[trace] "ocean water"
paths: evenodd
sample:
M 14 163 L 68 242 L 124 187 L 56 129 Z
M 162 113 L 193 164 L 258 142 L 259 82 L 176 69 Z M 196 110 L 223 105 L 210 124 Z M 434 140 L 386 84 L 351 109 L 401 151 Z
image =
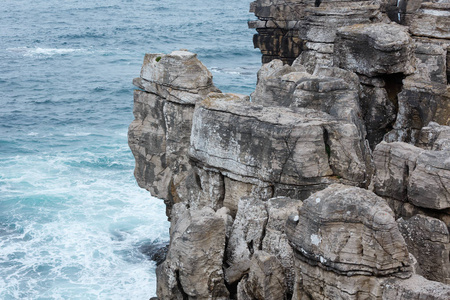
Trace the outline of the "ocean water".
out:
M 214 75 L 215 84 L 225 92 L 250 93 L 254 88 L 261 55 L 252 45 L 252 31 L 247 28 L 247 21 L 255 18 L 248 11 L 250 1 L 186 0 L 107 0 L 102 1 L 64 0 L 0 0 L 0 299 L 147 299 L 155 295 L 155 265 L 146 254 L 145 249 L 169 239 L 164 203 L 138 187 L 133 176 L 134 160 L 127 144 L 127 128 L 132 120 L 132 78 L 138 76 L 145 52 L 168 52 L 182 48 L 195 52 Z

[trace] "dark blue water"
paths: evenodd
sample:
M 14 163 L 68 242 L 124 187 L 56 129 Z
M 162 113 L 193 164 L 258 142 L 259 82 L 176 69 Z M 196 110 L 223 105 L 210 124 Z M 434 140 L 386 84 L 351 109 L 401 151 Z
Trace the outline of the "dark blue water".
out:
M 252 46 L 252 32 L 245 23 L 254 17 L 248 13 L 249 1 L 185 0 L 156 1 L 152 0 L 66 1 L 46 0 L 2 0 L 0 4 L 0 299 L 147 299 L 155 294 L 155 264 L 139 249 L 168 239 L 168 229 L 162 201 L 151 197 L 148 192 L 138 188 L 133 177 L 134 160 L 127 146 L 127 126 L 132 120 L 132 78 L 138 76 L 145 52 L 168 52 L 182 48 L 195 52 L 213 74 L 216 85 L 225 92 L 238 92 L 248 94 L 253 90 L 261 55 Z

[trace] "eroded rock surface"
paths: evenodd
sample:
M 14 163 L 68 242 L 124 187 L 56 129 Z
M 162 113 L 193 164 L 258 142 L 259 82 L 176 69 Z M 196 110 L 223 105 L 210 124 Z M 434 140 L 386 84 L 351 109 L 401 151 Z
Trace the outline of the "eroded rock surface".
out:
M 135 117 L 129 128 L 128 141 L 136 161 L 135 176 L 140 187 L 147 189 L 156 197 L 164 199 L 167 205 L 167 213 L 169 217 L 171 207 L 176 203 L 191 196 L 185 185 L 186 179 L 193 171 L 188 161 L 187 154 L 195 102 L 202 100 L 209 92 L 217 91 L 212 82 L 212 75 L 193 53 L 186 51 L 175 51 L 170 54 L 147 54 L 144 59 L 140 77 L 134 79 L 133 83 L 143 90 L 136 90 L 134 95 L 135 103 L 133 112 Z
M 194 116 L 191 139 L 190 156 L 208 166 L 219 169 L 224 173 L 245 177 L 247 181 L 256 180 L 275 184 L 296 185 L 327 184 L 336 179 L 329 177 L 334 174 L 353 182 L 364 182 L 365 164 L 357 127 L 353 124 L 340 121 L 327 114 L 308 109 L 270 108 L 229 98 L 222 94 L 211 94 L 202 102 L 197 104 Z
M 440 220 L 418 214 L 408 220 L 399 219 L 399 228 L 408 246 L 408 250 L 416 257 L 420 268 L 420 275 L 430 280 L 439 281 L 445 283 L 450 284 L 450 238 L 447 226 Z
M 222 267 L 224 254 L 226 231 L 226 224 L 223 218 L 208 207 L 198 210 L 192 210 L 180 203 L 175 205 L 172 211 L 171 236 L 170 246 L 166 259 L 157 269 L 158 281 L 157 288 L 158 296 L 163 299 L 228 299 L 229 293 L 225 285 Z
M 394 24 L 359 24 L 340 28 L 337 32 L 337 37 L 335 41 L 335 53 L 336 65 L 342 68 L 353 71 L 357 73 L 371 77 L 384 74 L 392 74 L 396 73 L 411 74 L 415 69 L 414 63 L 412 59 L 413 51 L 412 40 L 405 27 Z
M 374 182 L 374 189 L 377 194 L 406 202 L 409 202 L 416 206 L 424 208 L 440 210 L 448 209 L 450 207 L 448 186 L 450 186 L 450 168 L 449 164 L 450 158 L 450 153 L 448 150 L 436 151 L 429 151 L 404 143 L 387 143 L 383 142 L 378 145 L 374 152 L 374 159 L 376 170 Z
M 262 50 L 264 64 L 258 74 L 258 81 L 253 95 L 223 94 L 214 86 L 211 74 L 192 52 L 176 50 L 170 54 L 146 54 L 140 78 L 135 78 L 135 119 L 129 129 L 129 143 L 136 160 L 135 176 L 139 185 L 165 201 L 171 225 L 171 239 L 166 259 L 157 269 L 159 299 L 390 299 L 449 299 L 449 284 L 450 169 L 450 44 L 447 0 L 430 3 L 420 1 L 258 0 L 250 5 L 258 20 L 248 24 L 258 32 L 253 43 Z
M 391 279 L 386 281 L 383 286 L 383 299 L 394 299 L 398 300 L 417 299 L 444 300 L 450 298 L 450 286 L 446 285 L 433 281 L 429 281 L 418 275 L 413 275 L 412 277 L 406 280 L 401 280 Z
M 298 256 L 311 265 L 318 265 L 339 274 L 348 276 L 357 275 L 387 275 L 403 272 L 408 278 L 409 255 L 404 241 L 398 229 L 392 211 L 383 199 L 368 191 L 363 189 L 341 185 L 332 185 L 322 191 L 316 193 L 304 201 L 299 213 L 298 223 L 288 225 L 293 226 L 288 232 L 288 237 Z

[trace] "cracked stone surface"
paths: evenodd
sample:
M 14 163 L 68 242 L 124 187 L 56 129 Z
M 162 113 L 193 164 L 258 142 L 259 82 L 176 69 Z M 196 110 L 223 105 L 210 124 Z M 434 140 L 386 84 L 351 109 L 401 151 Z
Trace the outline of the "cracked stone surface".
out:
M 251 101 L 247 95 L 223 94 L 213 85 L 211 74 L 192 52 L 176 51 L 169 54 L 146 54 L 140 77 L 132 81 L 140 90 L 135 91 L 134 120 L 129 129 L 129 144 L 136 161 L 135 176 L 139 185 L 165 201 L 171 225 L 171 240 L 166 260 L 157 267 L 159 299 L 288 299 L 301 300 L 328 299 L 448 299 L 448 227 L 450 223 L 450 129 L 449 59 L 450 41 L 445 35 L 447 0 L 431 3 L 385 1 L 374 3 L 369 1 L 257 0 L 250 7 L 260 19 L 249 24 L 259 32 L 254 41 L 263 53 L 263 65 L 258 73 L 258 82 Z M 413 272 L 441 282 L 429 281 Z M 392 209 L 401 219 L 396 223 Z M 372 188 L 375 193 L 358 187 Z
M 261 245 L 264 237 L 264 233 L 268 218 L 268 216 L 264 202 L 260 200 L 252 198 L 242 198 L 239 202 L 237 214 L 232 229 L 226 252 L 227 261 L 226 262 L 229 267 L 225 271 L 227 283 L 233 283 L 239 280 L 249 270 L 251 263 L 251 258 L 254 252 L 261 249 Z
M 406 28 L 400 25 L 376 23 L 377 24 L 360 24 L 338 28 L 335 44 L 335 53 L 336 65 L 342 68 L 361 74 L 368 76 L 375 76 L 381 74 L 388 74 L 399 73 L 410 74 L 414 72 L 415 68 L 412 58 L 413 54 L 412 40 Z
M 296 274 L 302 278 L 302 290 L 313 299 L 381 299 L 383 281 L 391 276 L 403 278 L 409 278 L 412 273 L 411 264 L 407 247 L 395 221 L 393 213 L 384 200 L 369 191 L 359 188 L 336 184 L 312 195 L 304 201 L 296 216 L 289 217 L 286 227 L 288 238 L 294 250 L 295 256 Z
M 224 276 L 222 269 L 225 245 L 226 227 L 225 221 L 220 213 L 215 213 L 213 209 L 206 207 L 200 210 L 192 210 L 187 208 L 183 202 L 175 205 L 172 211 L 171 236 L 171 242 L 166 259 L 157 269 L 158 282 L 157 287 L 158 296 L 163 299 L 184 299 L 188 297 L 192 299 L 228 299 L 229 293 L 225 285 Z M 211 230 L 204 231 L 205 227 Z
M 391 143 L 382 142 L 377 145 L 373 154 L 373 158 L 376 170 L 374 178 L 374 191 L 377 195 L 389 197 L 406 202 L 407 198 L 409 178 L 411 173 L 415 168 L 417 158 L 424 150 L 409 144 L 399 142 Z
M 134 121 L 130 124 L 128 134 L 128 142 L 135 158 L 136 164 L 134 173 L 140 187 L 147 189 L 156 197 L 164 199 L 167 207 L 167 215 L 170 216 L 171 207 L 176 203 L 183 201 L 188 201 L 191 197 L 198 198 L 201 191 L 194 192 L 186 186 L 186 180 L 194 174 L 187 155 L 190 142 L 190 135 L 195 102 L 202 100 L 209 92 L 217 91 L 212 82 L 212 75 L 193 53 L 186 51 L 175 51 L 170 54 L 146 54 L 140 76 L 132 82 L 141 89 L 134 92 Z
M 439 281 L 450 285 L 450 238 L 447 226 L 441 221 L 437 219 L 418 214 L 408 220 L 399 219 L 398 222 L 400 230 L 408 247 L 409 252 L 413 254 L 417 259 L 420 270 L 419 274 L 430 280 Z
M 312 195 L 303 202 L 303 206 L 299 210 L 299 217 L 297 222 L 290 218 L 287 232 L 288 238 L 294 248 L 298 258 L 302 259 L 311 265 L 315 265 L 342 275 L 350 276 L 355 275 L 381 275 L 402 274 L 406 277 L 410 276 L 410 267 L 409 255 L 404 241 L 398 229 L 392 211 L 383 199 L 371 192 L 360 188 L 336 184 Z
M 358 130 L 354 124 L 345 123 L 337 120 L 328 114 L 308 109 L 293 109 L 281 107 L 270 108 L 238 100 L 230 100 L 227 95 L 219 94 L 210 94 L 205 100 L 197 104 L 194 115 L 192 128 L 190 154 L 191 158 L 212 167 L 242 176 L 266 182 L 299 185 L 317 184 L 333 180 L 330 176 L 334 174 L 353 182 L 363 181 L 365 168 Z

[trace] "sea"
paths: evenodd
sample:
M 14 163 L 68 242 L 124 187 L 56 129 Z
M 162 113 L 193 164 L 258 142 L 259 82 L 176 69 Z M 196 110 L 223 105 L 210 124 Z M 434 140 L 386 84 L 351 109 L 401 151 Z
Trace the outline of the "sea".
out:
M 133 92 L 132 79 L 138 76 L 145 53 L 158 52 L 169 53 L 174 50 L 187 49 L 198 54 L 199 59 L 211 70 L 216 86 L 224 92 L 250 94 L 254 89 L 261 58 L 259 50 L 253 48 L 252 36 L 255 32 L 247 28 L 247 22 L 256 18 L 249 11 L 250 0 L 169 0 L 165 1 L 145 0 L 0 0 L 0 299 L 148 299 L 156 294 L 155 263 L 149 258 L 148 250 L 169 240 L 167 219 L 163 202 L 137 186 L 133 175 L 134 159 L 127 145 L 127 127 L 132 121 Z

